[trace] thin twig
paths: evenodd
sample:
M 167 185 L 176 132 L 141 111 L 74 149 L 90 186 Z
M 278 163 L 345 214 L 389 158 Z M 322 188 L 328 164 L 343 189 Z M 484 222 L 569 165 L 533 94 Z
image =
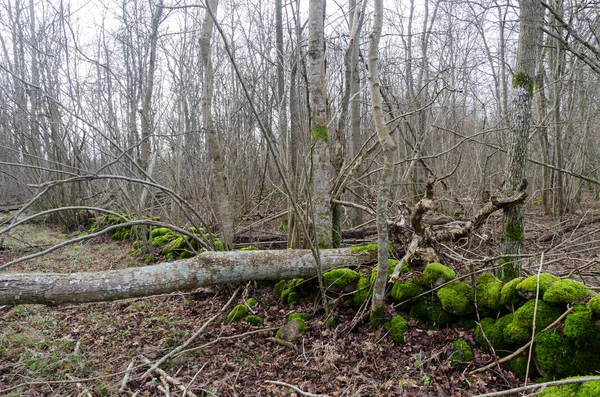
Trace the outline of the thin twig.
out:
M 295 392 L 308 397 L 329 397 L 326 395 L 309 393 L 302 390 L 296 386 L 284 382 L 278 381 L 266 380 L 267 383 L 273 384 L 281 386 L 288 387 L 294 390 Z

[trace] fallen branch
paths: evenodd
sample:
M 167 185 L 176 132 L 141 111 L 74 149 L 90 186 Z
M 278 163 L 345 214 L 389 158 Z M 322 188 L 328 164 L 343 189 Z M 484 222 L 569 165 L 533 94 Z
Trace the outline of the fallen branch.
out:
M 172 384 L 180 390 L 182 391 L 186 390 L 186 386 L 183 383 L 167 374 L 166 372 L 159 368 L 155 368 L 153 371 L 160 377 L 165 379 L 167 381 Z M 140 357 L 143 362 L 148 365 L 152 364 L 150 360 L 142 355 Z M 190 391 L 187 390 L 185 395 L 189 397 L 196 397 L 196 395 Z
M 308 278 L 317 274 L 317 266 L 310 250 L 274 250 L 272 251 L 239 251 L 221 252 L 207 251 L 193 258 L 149 266 L 96 272 L 67 273 L 0 273 L 0 305 L 29 304 L 40 304 L 53 305 L 105 301 L 162 294 L 177 291 L 192 290 L 202 286 L 261 280 L 276 280 L 300 277 Z M 320 255 L 323 271 L 341 267 L 351 267 L 374 263 L 376 259 L 376 253 L 360 252 L 348 248 L 321 250 Z
M 575 378 L 553 381 L 525 386 L 507 390 L 477 395 L 477 397 L 494 397 L 515 394 L 529 390 L 542 389 L 542 391 L 549 386 L 557 386 L 570 384 L 581 383 L 592 381 L 600 381 L 600 376 L 591 376 L 587 377 Z
M 290 388 L 296 392 L 304 396 L 311 397 L 328 397 L 327 395 L 315 394 L 303 391 L 299 388 L 298 387 L 284 382 L 278 381 L 276 381 L 266 380 L 267 383 L 273 384 Z

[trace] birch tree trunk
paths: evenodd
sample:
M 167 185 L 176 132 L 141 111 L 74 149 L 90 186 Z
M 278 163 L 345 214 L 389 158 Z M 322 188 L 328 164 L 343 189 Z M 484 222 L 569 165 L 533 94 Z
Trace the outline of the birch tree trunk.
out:
M 217 133 L 215 130 L 212 115 L 213 79 L 213 67 L 210 52 L 210 47 L 214 24 L 213 20 L 209 12 L 206 12 L 204 19 L 200 41 L 200 50 L 204 71 L 204 80 L 202 96 L 202 108 L 203 130 L 207 137 L 212 157 L 213 176 L 217 198 L 219 218 L 223 239 L 223 245 L 228 249 L 233 246 L 234 238 L 234 224 L 233 215 L 227 191 L 223 160 L 222 150 Z M 216 14 L 217 0 L 207 0 L 206 5 Z
M 370 91 L 372 102 L 373 116 L 379 141 L 383 151 L 383 164 L 378 185 L 377 214 L 378 249 L 378 264 L 371 309 L 371 324 L 378 325 L 383 320 L 385 291 L 387 282 L 389 251 L 388 245 L 387 218 L 387 210 L 390 199 L 390 191 L 396 146 L 391 137 L 384 119 L 382 100 L 380 91 L 378 70 L 379 44 L 382 32 L 383 16 L 383 0 L 374 0 L 373 24 L 369 54 L 369 73 Z
M 320 248 L 328 248 L 332 246 L 332 221 L 330 199 L 330 174 L 329 151 L 328 143 L 329 139 L 326 100 L 324 30 L 325 0 L 311 0 L 309 4 L 308 72 L 311 120 L 311 140 L 313 148 L 312 157 L 312 198 L 315 238 Z
M 520 0 L 520 27 L 516 65 L 512 83 L 512 100 L 510 112 L 510 137 L 509 156 L 505 178 L 505 189 L 508 196 L 519 190 L 526 183 L 525 178 L 526 165 L 528 154 L 528 134 L 532 117 L 531 106 L 533 95 L 538 47 L 537 39 L 541 16 L 541 7 L 537 0 Z M 519 255 L 523 252 L 524 226 L 524 209 L 522 205 L 510 207 L 504 211 L 504 223 L 505 231 L 502 238 L 501 247 L 502 254 Z M 519 259 L 505 257 L 501 261 L 500 277 L 504 280 L 509 280 L 519 276 L 521 272 L 521 263 Z

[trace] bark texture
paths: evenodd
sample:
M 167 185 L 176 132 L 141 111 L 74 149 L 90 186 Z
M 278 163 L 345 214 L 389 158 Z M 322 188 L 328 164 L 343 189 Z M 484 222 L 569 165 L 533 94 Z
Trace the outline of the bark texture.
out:
M 311 200 L 313 205 L 315 229 L 316 238 L 320 248 L 328 248 L 332 246 L 332 222 L 329 181 L 331 173 L 330 169 L 329 148 L 328 144 L 329 138 L 326 100 L 324 30 L 324 20 L 325 4 L 324 0 L 311 0 L 309 8 L 309 33 L 308 42 L 309 68 L 308 72 L 311 116 L 311 139 L 313 147 L 312 160 L 313 169 L 312 182 L 313 191 Z
M 541 16 L 541 6 L 537 0 L 520 0 L 520 27 L 517 57 L 517 62 L 513 78 L 512 99 L 510 114 L 510 146 L 505 181 L 505 192 L 507 196 L 519 190 L 520 186 L 524 183 L 528 153 L 528 136 L 532 115 L 531 108 L 538 50 L 538 32 Z M 504 212 L 505 231 L 501 243 L 502 254 L 519 255 L 523 250 L 524 226 L 524 208 L 520 205 L 507 207 Z M 520 275 L 521 264 L 518 260 L 503 258 L 500 275 L 503 280 L 509 280 Z
M 387 280 L 389 252 L 388 252 L 387 213 L 388 204 L 390 200 L 390 191 L 396 146 L 391 138 L 389 130 L 384 120 L 382 101 L 380 90 L 378 70 L 379 46 L 382 31 L 383 13 L 383 0 L 375 0 L 374 7 L 372 37 L 369 53 L 369 72 L 370 90 L 372 101 L 373 116 L 379 141 L 383 151 L 383 165 L 378 185 L 377 214 L 378 246 L 378 266 L 373 295 L 371 311 L 372 322 L 377 323 L 383 314 L 385 292 Z
M 0 273 L 0 305 L 25 304 L 40 304 L 53 305 L 105 301 L 169 293 L 176 291 L 191 290 L 202 286 L 258 280 L 274 280 L 314 276 L 317 272 L 317 266 L 313 255 L 310 250 L 273 250 L 271 251 L 245 251 L 223 252 L 207 251 L 193 258 L 138 268 L 64 274 L 60 273 Z M 364 251 L 357 251 L 347 248 L 341 249 L 320 250 L 320 260 L 323 271 L 341 267 L 364 265 L 375 261 L 375 254 Z

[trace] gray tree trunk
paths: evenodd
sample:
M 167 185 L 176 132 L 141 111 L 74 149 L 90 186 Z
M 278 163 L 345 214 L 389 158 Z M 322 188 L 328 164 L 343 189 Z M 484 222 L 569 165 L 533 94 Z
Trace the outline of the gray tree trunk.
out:
M 505 185 L 506 197 L 521 189 L 520 188 L 525 181 L 526 164 L 528 155 L 528 134 L 532 117 L 531 106 L 533 95 L 538 47 L 539 29 L 541 17 L 541 7 L 537 0 L 520 0 L 520 28 L 518 44 L 517 61 L 512 86 L 512 100 L 510 112 L 510 137 L 509 156 L 505 179 Z M 502 254 L 519 255 L 523 252 L 524 226 L 524 209 L 522 205 L 510 207 L 504 211 L 505 232 L 502 238 L 501 247 Z M 519 276 L 521 272 L 521 264 L 519 259 L 505 257 L 501 260 L 502 264 L 500 275 L 503 280 L 509 280 Z
M 104 271 L 63 274 L 59 273 L 0 273 L 0 305 L 25 304 L 40 304 L 53 305 L 105 301 L 161 294 L 177 291 L 190 290 L 203 286 L 259 280 L 275 280 L 314 276 L 317 272 L 317 266 L 313 255 L 310 250 L 274 250 L 270 251 L 243 251 L 223 252 L 207 251 L 193 258 L 143 267 Z M 341 267 L 353 267 L 375 262 L 374 254 L 346 249 L 320 250 L 320 260 L 323 271 Z

